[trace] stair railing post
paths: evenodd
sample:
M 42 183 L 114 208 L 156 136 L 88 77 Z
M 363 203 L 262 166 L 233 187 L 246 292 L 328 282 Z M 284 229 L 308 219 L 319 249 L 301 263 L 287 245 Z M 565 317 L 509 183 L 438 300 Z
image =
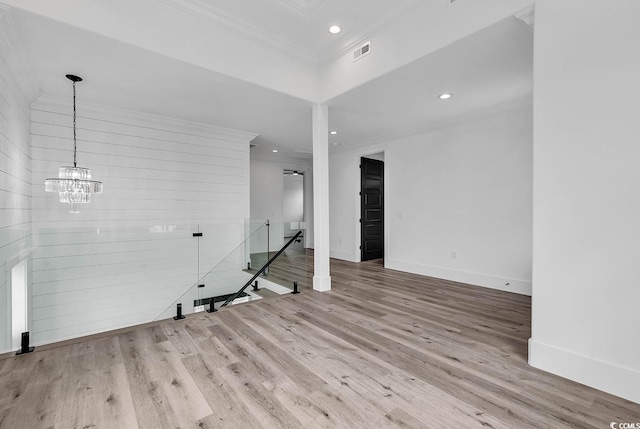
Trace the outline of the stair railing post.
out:
M 174 316 L 173 320 L 180 320 L 185 318 L 185 317 L 182 313 L 182 305 L 183 304 L 179 303 L 177 305 L 177 312 L 176 316 Z

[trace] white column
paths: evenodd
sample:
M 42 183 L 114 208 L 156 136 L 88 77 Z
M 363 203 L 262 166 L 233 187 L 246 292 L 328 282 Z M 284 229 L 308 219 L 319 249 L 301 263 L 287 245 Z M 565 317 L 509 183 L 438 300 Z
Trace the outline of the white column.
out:
M 320 291 L 327 291 L 331 289 L 331 282 L 329 260 L 330 254 L 329 245 L 329 188 L 328 125 L 328 109 L 327 105 L 315 104 L 312 110 L 313 150 L 313 176 L 314 220 L 314 266 L 313 289 Z

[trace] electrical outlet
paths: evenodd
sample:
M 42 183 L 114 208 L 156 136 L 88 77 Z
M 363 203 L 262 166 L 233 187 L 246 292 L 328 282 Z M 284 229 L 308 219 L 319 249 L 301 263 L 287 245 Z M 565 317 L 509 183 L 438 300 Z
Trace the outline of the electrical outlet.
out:
M 452 250 L 451 253 L 451 259 L 455 260 L 459 259 L 458 258 L 457 250 Z

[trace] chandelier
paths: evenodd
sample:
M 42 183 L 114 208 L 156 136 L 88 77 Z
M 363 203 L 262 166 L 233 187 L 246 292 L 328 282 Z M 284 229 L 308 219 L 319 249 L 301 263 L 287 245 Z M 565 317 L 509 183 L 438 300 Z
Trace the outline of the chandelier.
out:
M 45 192 L 59 192 L 59 202 L 70 204 L 69 213 L 80 213 L 79 204 L 88 203 L 91 201 L 91 194 L 100 194 L 103 190 L 102 182 L 91 180 L 91 172 L 88 168 L 77 167 L 76 156 L 77 149 L 76 128 L 76 83 L 82 81 L 82 78 L 74 75 L 66 75 L 67 78 L 73 82 L 73 140 L 74 144 L 73 155 L 73 167 L 69 166 L 63 166 L 59 168 L 59 176 L 56 178 L 47 178 L 45 181 Z

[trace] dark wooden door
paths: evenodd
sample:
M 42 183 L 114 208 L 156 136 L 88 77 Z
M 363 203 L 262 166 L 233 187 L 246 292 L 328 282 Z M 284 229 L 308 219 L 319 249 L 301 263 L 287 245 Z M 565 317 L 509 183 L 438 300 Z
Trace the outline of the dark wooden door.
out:
M 384 162 L 377 160 L 365 158 L 361 158 L 361 228 L 361 260 L 364 261 L 375 259 L 383 258 L 384 248 L 384 197 L 383 193 L 384 185 Z

